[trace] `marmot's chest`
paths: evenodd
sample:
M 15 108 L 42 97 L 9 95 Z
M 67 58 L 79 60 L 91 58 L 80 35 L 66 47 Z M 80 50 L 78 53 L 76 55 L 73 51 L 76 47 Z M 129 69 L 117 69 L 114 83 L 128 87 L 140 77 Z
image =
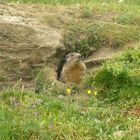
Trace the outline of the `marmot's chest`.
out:
M 81 81 L 84 74 L 84 66 L 81 64 L 75 64 L 75 65 L 68 67 L 65 69 L 64 74 L 65 78 L 64 78 L 66 83 L 74 83 L 79 84 Z

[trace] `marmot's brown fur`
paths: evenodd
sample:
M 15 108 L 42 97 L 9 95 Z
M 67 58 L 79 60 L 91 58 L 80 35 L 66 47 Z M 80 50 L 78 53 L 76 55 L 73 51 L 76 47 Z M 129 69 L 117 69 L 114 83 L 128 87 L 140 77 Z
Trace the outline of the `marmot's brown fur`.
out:
M 79 84 L 82 80 L 83 76 L 84 76 L 86 71 L 86 67 L 82 60 L 81 59 L 81 55 L 79 53 L 73 52 L 75 53 L 68 53 L 70 54 L 66 55 L 65 62 L 62 68 L 62 70 L 60 74 L 59 80 L 62 82 L 67 83 L 74 83 Z

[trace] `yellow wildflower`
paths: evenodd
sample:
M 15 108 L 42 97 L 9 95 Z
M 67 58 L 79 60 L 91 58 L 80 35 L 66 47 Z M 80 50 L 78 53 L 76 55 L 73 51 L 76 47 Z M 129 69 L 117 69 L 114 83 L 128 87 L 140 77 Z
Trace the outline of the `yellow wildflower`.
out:
M 69 96 L 71 93 L 71 89 L 69 88 L 67 88 L 66 92 Z
M 98 95 L 97 94 L 97 91 L 94 91 L 94 96 Z
M 89 95 L 93 92 L 91 90 L 87 90 L 87 94 Z

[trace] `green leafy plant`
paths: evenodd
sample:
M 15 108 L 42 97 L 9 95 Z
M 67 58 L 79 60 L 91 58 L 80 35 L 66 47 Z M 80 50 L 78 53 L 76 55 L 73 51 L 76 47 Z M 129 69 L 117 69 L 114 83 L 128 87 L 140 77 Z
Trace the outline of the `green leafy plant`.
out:
M 117 22 L 124 25 L 138 25 L 139 27 L 140 23 L 140 16 L 138 14 L 128 13 L 123 13 L 119 15 L 116 19 Z
M 134 96 L 134 94 L 138 95 L 136 91 L 140 87 L 138 83 L 140 82 L 140 73 L 138 72 L 140 69 L 140 53 L 139 46 L 135 46 L 134 48 L 131 48 L 127 50 L 126 51 L 124 54 L 119 57 L 109 61 L 103 63 L 102 69 L 101 69 L 95 74 L 96 73 L 91 73 L 88 78 L 87 76 L 87 81 L 86 85 L 90 85 L 92 87 L 94 82 L 95 87 L 101 91 L 102 93 L 106 94 L 112 98 L 113 99 L 117 98 L 118 99 L 124 95 L 124 93 L 126 97 L 130 97 Z M 130 93 L 128 92 L 131 91 Z

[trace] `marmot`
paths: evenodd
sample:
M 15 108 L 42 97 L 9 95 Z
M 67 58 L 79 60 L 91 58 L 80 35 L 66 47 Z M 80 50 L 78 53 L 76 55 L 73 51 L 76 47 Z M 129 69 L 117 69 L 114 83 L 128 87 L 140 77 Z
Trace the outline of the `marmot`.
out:
M 84 63 L 81 59 L 81 55 L 79 53 L 73 52 L 74 53 L 70 53 L 66 55 L 64 65 L 63 64 L 62 69 L 60 73 L 59 80 L 60 81 L 66 83 L 72 83 L 79 84 L 82 80 L 83 76 L 84 76 L 86 71 L 86 67 Z

